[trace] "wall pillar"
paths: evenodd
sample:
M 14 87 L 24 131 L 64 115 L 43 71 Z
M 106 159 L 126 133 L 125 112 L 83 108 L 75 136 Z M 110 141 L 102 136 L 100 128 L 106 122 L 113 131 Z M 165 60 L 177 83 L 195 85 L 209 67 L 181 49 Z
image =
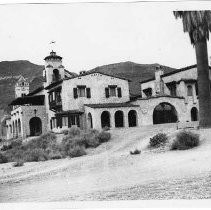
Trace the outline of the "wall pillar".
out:
M 115 112 L 114 111 L 110 111 L 110 124 L 111 128 L 115 128 L 115 117 L 114 116 Z
M 128 118 L 128 112 L 127 111 L 123 111 L 124 117 L 124 127 L 127 127 L 125 128 L 129 127 Z

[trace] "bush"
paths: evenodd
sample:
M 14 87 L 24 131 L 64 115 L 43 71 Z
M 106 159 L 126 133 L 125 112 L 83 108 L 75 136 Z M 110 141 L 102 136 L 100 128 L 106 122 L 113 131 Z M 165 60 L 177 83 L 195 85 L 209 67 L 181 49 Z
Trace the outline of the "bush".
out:
M 1 151 L 6 151 L 12 149 L 12 148 L 11 144 L 7 145 L 3 145 L 1 149 Z
M 73 145 L 75 146 L 70 147 L 68 151 L 67 150 L 67 155 L 72 158 L 74 157 L 78 157 L 81 156 L 86 155 L 85 148 L 83 146 L 77 145 Z
M 73 126 L 69 129 L 68 134 L 68 136 L 72 137 L 79 136 L 81 133 L 80 127 L 79 129 L 77 126 Z
M 22 145 L 22 139 L 15 139 L 17 140 L 13 140 L 10 145 L 11 145 L 12 148 L 19 147 Z
M 189 131 L 185 131 L 185 130 L 180 132 L 176 135 L 176 139 L 173 142 L 171 146 L 171 150 L 183 150 L 190 149 L 199 145 L 199 135 L 195 133 Z
M 90 147 L 94 147 L 95 148 L 100 145 L 100 144 L 99 140 L 97 136 L 98 136 L 99 132 L 93 131 L 92 130 L 88 132 L 83 134 L 83 137 L 82 137 L 84 141 L 84 144 L 86 148 Z
M 0 164 L 5 163 L 9 162 L 8 161 L 7 157 L 3 154 L 1 152 L 0 154 Z
M 61 159 L 63 157 L 61 153 L 54 153 L 56 154 L 51 154 L 49 155 L 49 159 L 53 160 L 57 159 Z
M 110 130 L 110 127 L 106 126 L 104 128 L 103 126 L 103 131 L 107 131 Z
M 45 150 L 49 147 L 54 144 L 56 144 L 56 135 L 53 133 L 49 132 L 45 134 L 44 134 L 41 136 L 27 143 L 29 144 L 26 144 L 26 147 L 37 148 L 39 148 Z
M 21 160 L 18 161 L 13 164 L 13 167 L 20 167 L 24 165 L 24 162 Z
M 159 133 L 157 134 L 151 138 L 150 139 L 150 147 L 157 147 L 165 145 L 166 141 L 167 143 L 168 138 L 166 134 L 164 133 Z
M 45 153 L 43 149 L 38 148 L 34 148 L 36 149 L 30 150 L 25 151 L 25 155 L 24 153 L 23 158 L 26 162 L 33 162 L 44 161 L 49 159 L 47 154 Z
M 100 143 L 108 142 L 110 139 L 111 138 L 111 134 L 109 132 L 103 131 L 101 132 L 100 132 L 98 136 Z
M 141 150 L 135 149 L 134 151 L 130 151 L 130 154 L 133 155 L 141 154 Z
M 69 131 L 70 130 L 66 129 L 61 132 L 65 135 L 68 135 Z

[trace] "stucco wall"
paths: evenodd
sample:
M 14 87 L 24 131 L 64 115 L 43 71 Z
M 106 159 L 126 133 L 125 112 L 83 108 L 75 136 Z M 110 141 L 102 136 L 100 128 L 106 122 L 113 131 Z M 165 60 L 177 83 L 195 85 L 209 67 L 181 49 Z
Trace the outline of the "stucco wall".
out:
M 63 110 L 71 110 L 78 109 L 83 110 L 83 105 L 85 104 L 106 103 L 120 103 L 129 101 L 129 85 L 127 80 L 124 80 L 104 75 L 97 73 L 93 73 L 95 74 L 92 74 L 68 80 L 64 80 L 62 86 L 62 102 Z M 77 85 L 86 85 L 86 87 L 91 89 L 91 98 L 81 97 L 79 97 L 75 99 L 73 93 L 73 88 L 77 88 Z M 116 85 L 121 88 L 122 92 L 122 96 L 123 97 L 119 98 L 117 97 L 119 96 L 106 98 L 105 93 L 105 88 L 109 86 L 107 85 Z
M 187 104 L 185 103 L 185 99 L 175 98 L 168 97 L 162 96 L 164 97 L 150 98 L 146 100 L 147 99 L 139 99 L 131 103 L 140 106 L 139 118 L 140 116 L 139 121 L 141 124 L 142 125 L 152 125 L 153 123 L 153 114 L 155 107 L 161 103 L 168 103 L 174 106 L 177 112 L 177 116 L 179 121 L 182 122 L 191 121 L 191 118 L 190 111 L 192 107 L 196 107 L 198 110 L 198 102 L 195 102 L 191 101 Z
M 88 125 L 88 113 L 91 113 L 92 117 L 93 124 L 93 128 L 98 129 L 102 129 L 101 122 L 101 115 L 103 112 L 104 111 L 108 111 L 110 114 L 110 122 L 111 128 L 115 128 L 115 112 L 121 110 L 119 111 L 123 111 L 124 115 L 124 127 L 129 127 L 128 120 L 128 114 L 130 110 L 135 110 L 137 114 L 137 126 L 139 126 L 142 124 L 139 122 L 140 116 L 140 108 L 138 107 L 130 107 L 112 108 L 98 108 L 96 109 L 85 106 L 85 115 L 86 125 Z
M 46 133 L 48 129 L 47 128 L 47 117 L 46 110 L 45 106 L 21 106 L 11 112 L 11 123 L 13 126 L 13 122 L 18 121 L 20 118 L 21 126 L 21 133 L 18 133 L 18 136 L 23 136 L 21 137 L 25 138 L 30 135 L 30 129 L 29 122 L 31 118 L 35 117 L 35 116 L 40 118 L 42 122 L 42 133 Z M 35 111 L 36 109 L 36 115 L 35 113 L 34 109 Z

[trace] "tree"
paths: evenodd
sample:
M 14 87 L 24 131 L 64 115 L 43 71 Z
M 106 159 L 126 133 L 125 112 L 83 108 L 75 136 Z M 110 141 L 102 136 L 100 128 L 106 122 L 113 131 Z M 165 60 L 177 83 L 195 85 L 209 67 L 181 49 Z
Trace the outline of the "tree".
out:
M 195 48 L 197 65 L 198 81 L 198 89 L 199 109 L 199 126 L 202 128 L 211 127 L 211 86 L 209 68 L 208 60 L 207 45 L 207 40 L 209 40 L 209 33 L 211 30 L 211 11 L 206 10 L 204 11 L 174 11 L 174 15 L 176 18 L 181 18 L 183 23 L 183 30 L 189 34 L 190 39 L 191 43 Z

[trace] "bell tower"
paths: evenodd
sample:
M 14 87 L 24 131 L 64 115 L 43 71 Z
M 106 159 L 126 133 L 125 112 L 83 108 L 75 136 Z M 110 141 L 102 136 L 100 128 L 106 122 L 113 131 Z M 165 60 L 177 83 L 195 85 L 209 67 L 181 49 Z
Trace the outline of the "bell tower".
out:
M 45 62 L 45 69 L 43 71 L 44 83 L 44 87 L 45 87 L 51 84 L 59 81 L 63 79 L 64 79 L 65 74 L 64 67 L 62 64 L 62 57 L 59 56 L 52 50 L 48 56 L 44 58 Z
M 15 98 L 22 97 L 26 96 L 29 92 L 29 84 L 23 76 L 20 76 L 19 80 L 18 81 L 15 86 Z

